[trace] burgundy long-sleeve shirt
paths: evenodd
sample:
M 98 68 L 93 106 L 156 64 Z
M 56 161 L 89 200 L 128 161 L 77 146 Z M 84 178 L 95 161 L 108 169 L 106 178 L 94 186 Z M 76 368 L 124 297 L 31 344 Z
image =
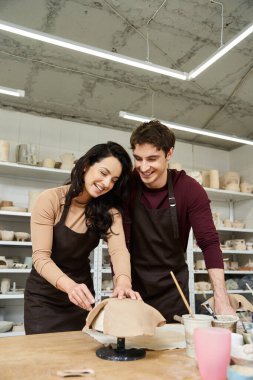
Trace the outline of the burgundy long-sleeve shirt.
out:
M 177 211 L 180 237 L 184 250 L 186 252 L 190 229 L 193 228 L 193 232 L 197 242 L 203 253 L 207 269 L 216 268 L 224 268 L 222 254 L 220 247 L 219 237 L 213 222 L 210 206 L 210 201 L 203 187 L 195 180 L 186 174 L 184 171 L 170 170 L 168 174 L 172 176 L 172 180 Z M 157 209 L 169 208 L 168 195 L 168 190 L 167 183 L 163 188 L 157 189 L 149 189 L 142 183 L 137 172 L 133 171 L 131 191 L 128 205 L 126 207 L 127 222 L 124 225 L 125 234 L 128 247 L 130 247 L 132 222 L 131 219 L 131 207 L 133 207 L 133 200 L 137 193 L 137 182 L 141 182 L 142 190 L 141 202 L 148 208 Z

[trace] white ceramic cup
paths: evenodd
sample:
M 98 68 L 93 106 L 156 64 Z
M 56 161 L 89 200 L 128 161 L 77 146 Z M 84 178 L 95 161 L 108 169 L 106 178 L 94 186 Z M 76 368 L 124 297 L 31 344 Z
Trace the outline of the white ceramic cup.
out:
M 55 160 L 51 158 L 46 158 L 43 160 L 43 164 L 42 162 L 43 167 L 50 168 L 54 168 L 55 164 Z
M 0 161 L 8 161 L 9 159 L 10 143 L 4 140 L 0 140 Z
M 199 314 L 194 314 L 194 317 L 190 317 L 192 316 L 188 314 L 182 316 L 185 330 L 186 348 L 186 354 L 191 357 L 195 358 L 194 337 L 194 329 L 198 327 L 211 327 L 211 325 L 213 318 L 212 316 Z
M 2 294 L 3 294 L 7 293 L 10 289 L 11 279 L 9 278 L 2 278 L 1 283 L 1 290 Z
M 238 346 L 242 346 L 243 344 L 243 336 L 240 334 L 236 333 L 232 333 L 231 336 L 231 348 Z

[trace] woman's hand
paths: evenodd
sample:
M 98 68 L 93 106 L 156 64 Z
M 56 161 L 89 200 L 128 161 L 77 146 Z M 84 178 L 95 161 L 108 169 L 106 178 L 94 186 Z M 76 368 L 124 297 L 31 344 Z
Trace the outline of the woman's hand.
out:
M 118 298 L 118 299 L 129 298 L 135 300 L 142 300 L 142 299 L 139 293 L 134 291 L 132 288 L 131 282 L 129 278 L 126 276 L 122 275 L 117 278 L 115 286 L 112 294 L 111 297 Z
M 91 304 L 95 304 L 95 300 L 92 294 L 86 285 L 82 283 L 80 284 L 75 283 L 68 291 L 68 296 L 70 301 L 81 308 L 82 308 L 91 312 L 92 308 Z

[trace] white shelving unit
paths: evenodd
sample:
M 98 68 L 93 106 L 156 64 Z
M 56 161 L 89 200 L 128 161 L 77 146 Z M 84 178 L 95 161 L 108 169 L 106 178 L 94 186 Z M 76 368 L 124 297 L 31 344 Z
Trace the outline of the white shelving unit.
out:
M 211 208 L 219 208 L 218 204 L 222 206 L 227 212 L 227 216 L 231 221 L 235 221 L 235 211 L 247 202 L 248 207 L 252 209 L 253 201 L 253 194 L 237 192 L 232 192 L 224 190 L 220 190 L 205 188 L 210 200 L 212 201 Z M 190 302 L 191 308 L 195 313 L 196 307 L 196 297 L 203 297 L 204 302 L 203 292 L 210 297 L 212 296 L 212 291 L 196 291 L 194 285 L 200 276 L 208 282 L 208 274 L 207 270 L 196 270 L 194 264 L 197 258 L 203 259 L 202 251 L 197 247 L 194 246 L 193 241 L 193 232 L 191 231 L 190 233 L 187 250 L 187 261 L 189 269 L 189 280 Z M 218 227 L 217 231 L 221 240 L 242 239 L 253 241 L 253 228 L 249 228 L 252 226 L 247 226 L 247 228 L 232 228 Z M 222 252 L 224 256 L 229 258 L 232 254 L 232 258 L 239 261 L 244 259 L 244 261 L 249 260 L 249 258 L 253 258 L 253 250 L 245 250 L 223 249 Z M 232 276 L 236 275 L 238 277 L 246 275 L 253 275 L 253 270 L 225 270 L 225 279 L 227 275 Z M 247 295 L 248 297 L 252 297 L 250 290 L 239 289 L 237 290 L 228 290 L 229 294 L 237 293 Z
M 108 281 L 112 280 L 112 275 L 111 268 L 108 263 L 109 262 L 108 258 L 108 254 L 107 245 L 103 240 L 100 240 L 98 247 L 94 250 L 94 269 L 96 273 L 96 302 L 100 302 L 103 298 L 108 297 L 112 294 L 112 291 L 106 290 L 103 289 L 103 280 L 107 280 Z M 95 267 L 95 262 L 97 266 Z
M 43 183 L 45 188 L 57 186 L 68 178 L 70 173 L 69 171 L 24 165 L 15 163 L 5 162 L 0 162 L 0 177 L 2 189 L 10 183 L 14 183 L 12 192 L 8 191 L 8 200 L 16 201 L 15 197 L 19 191 L 25 193 L 27 183 L 29 188 L 30 184 Z M 13 294 L 0 294 L 0 320 L 10 320 L 17 324 L 23 322 L 23 304 L 24 294 L 17 291 Z M 0 210 L 0 230 L 6 229 L 16 231 L 24 231 L 29 232 L 30 228 L 30 212 L 13 212 Z M 7 259 L 15 256 L 19 256 L 22 262 L 25 257 L 31 255 L 32 242 L 10 241 L 4 241 L 0 240 L 0 256 L 5 256 Z M 11 279 L 11 283 L 16 282 L 18 288 L 24 288 L 27 276 L 32 269 L 4 268 L 0 268 L 0 282 L 3 277 L 7 277 Z M 20 332 L 9 332 L 0 334 L 0 336 L 10 336 L 23 334 Z M 23 207 L 28 207 L 24 203 Z

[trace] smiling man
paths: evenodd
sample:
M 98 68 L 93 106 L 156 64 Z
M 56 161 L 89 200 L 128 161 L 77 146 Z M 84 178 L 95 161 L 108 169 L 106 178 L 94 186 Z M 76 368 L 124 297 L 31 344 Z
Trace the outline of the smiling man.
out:
M 166 319 L 168 323 L 172 322 L 175 314 L 182 315 L 188 312 L 170 275 L 170 271 L 173 271 L 185 295 L 189 299 L 188 280 L 188 267 L 185 261 L 185 254 L 191 226 L 198 243 L 203 252 L 210 279 L 213 287 L 216 313 L 221 314 L 234 314 L 225 288 L 223 262 L 218 235 L 215 229 L 210 208 L 210 202 L 204 189 L 183 171 L 168 170 L 168 163 L 174 153 L 175 139 L 174 133 L 158 121 L 154 120 L 142 124 L 133 132 L 130 140 L 135 162 L 130 200 L 127 210 L 128 216 L 125 226 L 126 239 L 131 256 L 132 280 L 133 288 L 140 293 L 144 301 L 159 310 Z

